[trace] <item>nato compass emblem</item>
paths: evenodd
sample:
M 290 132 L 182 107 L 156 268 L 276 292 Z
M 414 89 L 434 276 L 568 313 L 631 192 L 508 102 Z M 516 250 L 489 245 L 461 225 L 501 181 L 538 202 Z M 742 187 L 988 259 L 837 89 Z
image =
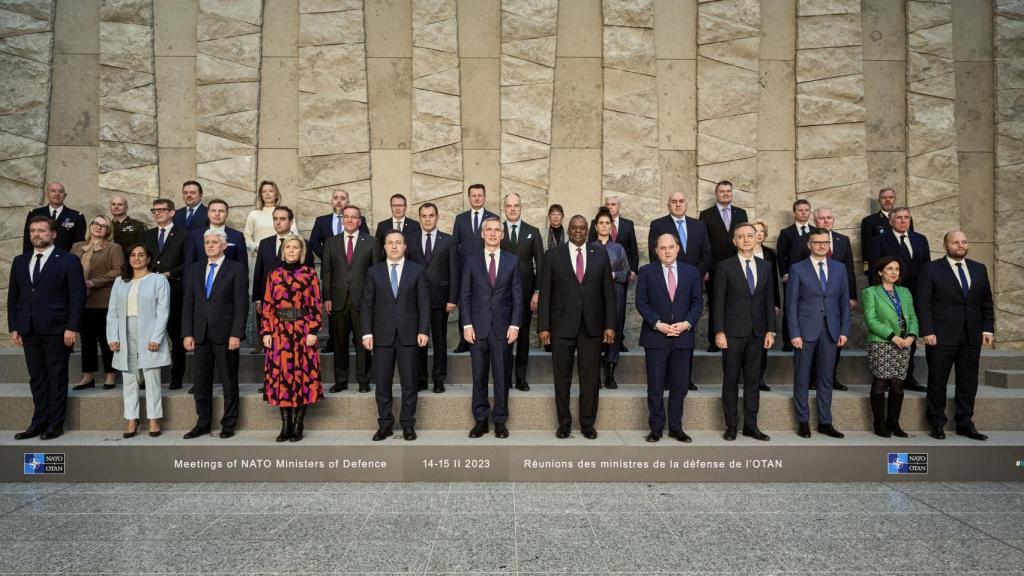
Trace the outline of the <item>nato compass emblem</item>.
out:
M 888 453 L 887 460 L 887 473 L 891 475 L 912 474 L 928 474 L 928 453 Z

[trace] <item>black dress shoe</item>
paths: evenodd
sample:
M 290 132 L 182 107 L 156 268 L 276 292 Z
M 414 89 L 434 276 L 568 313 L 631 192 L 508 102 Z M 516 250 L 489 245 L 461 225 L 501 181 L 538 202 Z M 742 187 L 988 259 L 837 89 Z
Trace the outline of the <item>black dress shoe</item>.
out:
M 321 349 L 322 353 L 333 353 L 334 351 L 333 343 L 331 340 L 327 340 L 327 341 Z
M 927 387 L 920 384 L 915 378 L 911 376 L 904 383 L 904 390 L 907 391 L 923 392 L 927 392 Z
M 63 429 L 60 425 L 56 427 L 51 429 L 44 432 L 39 436 L 40 440 L 49 440 L 57 438 L 63 435 Z
M 645 438 L 645 441 L 650 443 L 657 442 L 661 439 L 661 434 L 655 431 L 651 431 Z
M 848 387 L 838 381 L 833 382 L 833 390 L 846 391 L 848 390 Z
M 706 351 L 709 353 L 713 353 L 720 352 L 721 350 L 718 346 L 713 343 L 707 347 Z
M 530 387 L 527 381 L 525 380 L 519 380 L 521 381 L 517 381 L 515 386 L 517 390 L 524 391 L 529 391 Z
M 737 436 L 737 428 L 732 426 L 726 428 L 723 438 L 727 441 L 734 441 Z
M 90 388 L 95 388 L 95 379 L 92 379 L 87 382 L 72 387 L 72 391 L 78 391 Z
M 407 441 L 412 441 L 417 439 L 417 434 L 412 426 L 403 427 L 403 439 Z
M 820 424 L 816 427 L 818 432 L 824 434 L 833 438 L 844 438 L 844 434 L 837 430 L 830 424 Z
M 811 438 L 811 433 L 809 428 L 809 424 L 805 422 L 798 423 L 798 428 L 797 432 L 798 436 L 805 438 Z
M 371 391 L 370 384 L 368 383 L 364 384 L 362 383 L 360 384 L 359 385 L 358 392 L 362 393 L 366 393 Z
M 964 436 L 974 440 L 983 441 L 987 440 L 988 436 L 979 432 L 973 428 L 967 429 L 957 429 L 956 434 L 960 436 Z
M 428 383 L 425 381 L 418 383 L 418 390 L 421 391 L 425 391 L 429 389 Z
M 158 437 L 162 434 L 162 430 L 157 430 L 155 431 L 149 431 L 149 436 L 152 437 Z
M 688 385 L 688 390 L 690 391 L 694 391 L 698 390 L 698 387 L 692 382 L 691 381 Z
M 224 428 L 219 432 L 219 437 L 223 439 L 227 439 L 233 437 L 235 434 L 235 430 L 228 428 Z
M 762 383 L 760 384 L 759 385 L 759 391 L 766 392 L 771 391 L 771 387 L 763 383 Z
M 116 383 L 106 383 L 104 384 L 103 385 L 103 389 L 106 390 L 114 389 L 116 387 Z
M 469 351 L 468 345 L 465 341 L 461 341 L 452 352 L 457 354 L 460 353 L 464 353 Z
M 620 348 L 620 353 L 625 353 L 629 352 L 629 349 L 623 345 L 621 345 Z
M 168 388 L 170 390 L 177 390 L 182 388 L 182 384 L 179 380 L 179 382 L 171 382 Z
M 679 430 L 677 431 L 670 431 L 669 436 L 681 442 L 689 443 L 692 442 L 692 438 L 683 431 Z
M 330 387 L 329 392 L 333 393 L 337 393 L 348 389 L 348 383 L 340 384 L 342 383 L 336 383 Z
M 476 423 L 469 433 L 469 438 L 480 438 L 490 430 L 486 421 Z
M 195 394 L 195 386 L 193 385 L 192 387 L 191 385 L 187 392 L 188 394 L 193 395 Z
M 16 433 L 14 437 L 15 440 L 24 440 L 33 438 L 39 436 L 42 432 L 42 430 L 37 428 L 30 428 L 22 432 Z
M 210 434 L 210 428 L 206 427 L 205 428 L 197 426 L 188 432 L 182 437 L 185 439 L 192 439 L 196 438 Z
M 568 429 L 560 428 L 556 431 L 556 438 L 561 439 L 566 439 L 570 437 L 570 432 Z
M 507 427 L 504 423 L 495 423 L 495 437 L 504 439 L 509 437 L 509 431 Z
M 433 393 L 444 393 L 446 389 L 444 383 L 442 382 L 435 382 L 433 386 Z
M 813 382 L 809 384 L 808 389 L 811 390 L 817 390 L 817 383 Z
M 788 342 L 784 344 L 783 348 L 783 352 L 793 352 L 793 346 L 789 343 Z
M 592 427 L 582 428 L 582 434 L 586 439 L 593 440 L 597 438 L 598 434 L 596 430 Z
M 373 441 L 381 441 L 393 435 L 393 430 L 390 426 L 386 428 L 382 427 L 377 430 L 377 431 L 372 438 Z
M 758 428 L 750 429 L 745 428 L 742 432 L 743 436 L 750 437 L 760 441 L 766 441 L 770 440 L 770 437 L 762 432 Z
M 936 426 L 932 426 L 930 430 L 930 436 L 935 439 L 942 440 L 946 438 L 945 434 L 942 428 Z
M 130 432 L 123 432 L 123 438 L 128 439 L 133 437 L 137 435 L 138 429 L 138 423 L 136 420 L 133 430 Z

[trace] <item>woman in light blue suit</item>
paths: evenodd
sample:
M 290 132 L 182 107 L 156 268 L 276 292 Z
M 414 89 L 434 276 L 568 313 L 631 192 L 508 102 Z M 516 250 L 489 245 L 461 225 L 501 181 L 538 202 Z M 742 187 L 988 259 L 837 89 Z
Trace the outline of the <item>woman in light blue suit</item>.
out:
M 170 285 L 163 275 L 150 272 L 149 267 L 153 255 L 144 244 L 135 244 L 129 248 L 128 259 L 122 271 L 122 276 L 115 280 L 110 298 L 106 323 L 107 342 L 114 353 L 113 367 L 121 371 L 123 379 L 124 417 L 129 423 L 123 435 L 127 439 L 135 436 L 138 428 L 140 375 L 144 378 L 146 385 L 146 413 L 149 420 L 149 436 L 159 436 L 161 432 L 158 421 L 163 416 L 161 394 L 161 367 L 171 365 L 167 328 L 170 300 Z

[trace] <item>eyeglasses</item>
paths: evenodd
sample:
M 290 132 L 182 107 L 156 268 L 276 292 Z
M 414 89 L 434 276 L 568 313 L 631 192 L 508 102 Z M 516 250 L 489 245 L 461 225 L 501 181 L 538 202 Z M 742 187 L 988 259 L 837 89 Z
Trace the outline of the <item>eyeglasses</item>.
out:
M 832 242 L 828 241 L 810 241 L 810 244 L 820 246 L 828 245 Z
M 168 212 L 172 211 L 171 209 L 167 208 L 153 208 L 150 210 L 151 214 L 156 214 L 160 212 Z
M 103 229 L 109 229 L 110 227 L 109 225 L 100 223 L 98 222 L 93 222 L 92 221 L 91 226 L 95 226 L 99 227 Z

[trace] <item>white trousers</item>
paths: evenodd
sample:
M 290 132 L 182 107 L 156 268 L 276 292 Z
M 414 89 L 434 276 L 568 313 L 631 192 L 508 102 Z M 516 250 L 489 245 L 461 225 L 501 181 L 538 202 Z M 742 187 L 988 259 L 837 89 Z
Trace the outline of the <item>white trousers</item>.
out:
M 139 390 L 139 375 L 143 377 L 145 381 L 146 410 L 147 418 L 151 420 L 163 418 L 162 405 L 160 368 L 154 368 L 122 372 L 123 384 L 124 416 L 125 420 L 134 420 L 139 418 L 140 399 Z

